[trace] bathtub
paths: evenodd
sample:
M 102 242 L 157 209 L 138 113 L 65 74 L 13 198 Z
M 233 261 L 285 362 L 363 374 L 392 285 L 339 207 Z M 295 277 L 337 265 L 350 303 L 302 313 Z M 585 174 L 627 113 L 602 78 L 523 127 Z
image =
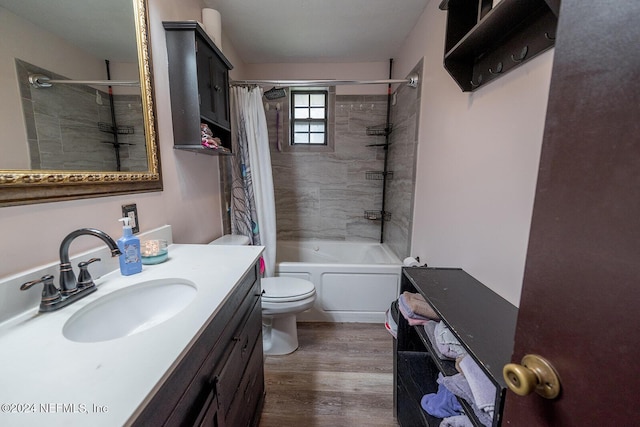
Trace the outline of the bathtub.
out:
M 398 296 L 402 262 L 383 244 L 374 243 L 319 240 L 299 240 L 297 241 L 278 241 L 277 246 L 276 275 L 302 278 L 314 283 L 318 295 L 313 308 L 297 316 L 299 321 L 356 322 L 369 323 L 385 323 L 385 312 Z

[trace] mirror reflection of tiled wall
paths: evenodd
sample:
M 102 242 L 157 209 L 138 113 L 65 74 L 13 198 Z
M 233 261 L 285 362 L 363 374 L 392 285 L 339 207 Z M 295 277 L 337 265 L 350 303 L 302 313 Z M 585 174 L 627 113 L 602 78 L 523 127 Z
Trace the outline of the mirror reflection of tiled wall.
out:
M 116 161 L 109 96 L 105 86 L 95 88 L 84 85 L 72 85 L 58 84 L 48 88 L 34 88 L 28 82 L 28 74 L 43 74 L 53 79 L 64 79 L 66 78 L 16 58 L 16 66 L 28 139 L 31 169 L 42 170 L 52 170 L 117 171 Z M 148 170 L 141 100 L 140 95 L 114 95 L 115 120 L 119 130 L 118 139 L 120 150 L 121 171 L 144 171 Z

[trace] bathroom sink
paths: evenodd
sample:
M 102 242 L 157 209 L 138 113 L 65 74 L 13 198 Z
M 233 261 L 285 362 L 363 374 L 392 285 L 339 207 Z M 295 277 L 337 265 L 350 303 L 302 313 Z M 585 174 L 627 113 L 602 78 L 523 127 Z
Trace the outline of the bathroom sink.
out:
M 77 342 L 98 342 L 111 340 L 136 334 L 149 329 L 171 318 L 181 312 L 194 298 L 197 292 L 196 286 L 191 282 L 181 279 L 160 279 L 135 284 L 114 292 L 98 299 L 80 310 L 69 318 L 63 328 L 63 334 L 67 339 Z

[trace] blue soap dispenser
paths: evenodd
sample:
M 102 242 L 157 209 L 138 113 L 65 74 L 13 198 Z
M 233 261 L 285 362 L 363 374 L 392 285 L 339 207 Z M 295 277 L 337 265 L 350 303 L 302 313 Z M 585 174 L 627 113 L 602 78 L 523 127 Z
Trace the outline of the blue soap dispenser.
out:
M 132 228 L 130 225 L 130 217 L 125 217 L 118 220 L 123 222 L 123 236 L 116 242 L 122 254 L 119 259 L 121 274 L 126 276 L 142 272 L 142 266 L 140 248 L 140 242 L 139 238 L 133 235 Z

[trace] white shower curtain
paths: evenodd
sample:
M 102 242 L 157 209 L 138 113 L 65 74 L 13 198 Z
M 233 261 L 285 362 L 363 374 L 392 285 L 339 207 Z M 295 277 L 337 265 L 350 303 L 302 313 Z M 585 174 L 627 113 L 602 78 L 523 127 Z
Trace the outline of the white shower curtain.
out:
M 265 277 L 274 276 L 276 253 L 276 231 L 275 204 L 267 125 L 262 99 L 262 88 L 231 87 L 231 101 L 234 126 L 232 172 L 232 195 L 231 218 L 232 232 L 249 236 L 252 244 L 265 246 L 263 257 L 265 265 Z

